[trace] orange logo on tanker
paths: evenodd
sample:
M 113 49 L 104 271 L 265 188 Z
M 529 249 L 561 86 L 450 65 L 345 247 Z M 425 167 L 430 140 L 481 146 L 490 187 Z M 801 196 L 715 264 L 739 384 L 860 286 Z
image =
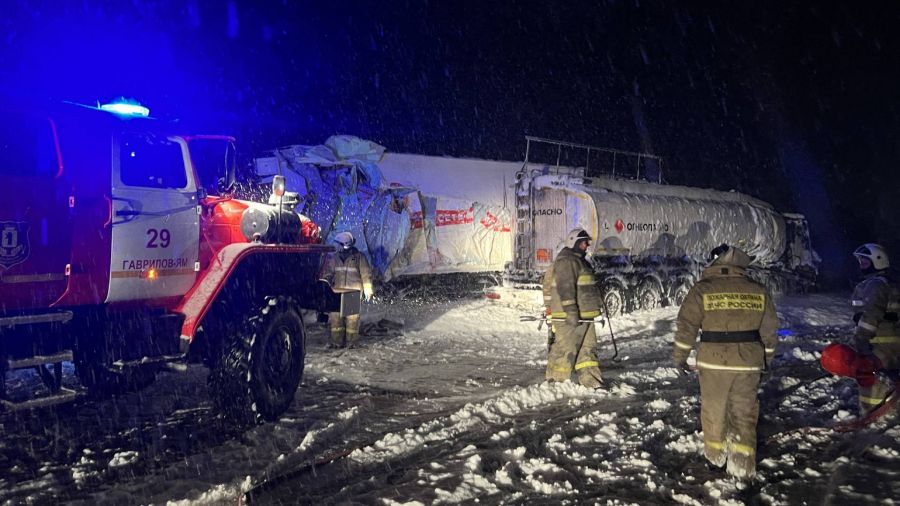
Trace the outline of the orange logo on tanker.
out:
M 614 225 L 615 228 L 618 233 L 621 233 L 625 227 L 624 223 L 621 219 L 617 219 Z

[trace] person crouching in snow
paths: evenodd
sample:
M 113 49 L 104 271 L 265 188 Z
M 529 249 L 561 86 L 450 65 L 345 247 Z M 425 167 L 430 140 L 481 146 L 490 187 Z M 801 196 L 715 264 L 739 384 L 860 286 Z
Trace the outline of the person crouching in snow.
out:
M 333 290 L 361 290 L 364 300 L 369 301 L 373 295 L 372 275 L 370 264 L 366 258 L 354 245 L 356 240 L 350 232 L 344 231 L 335 235 L 334 241 L 340 245 L 340 249 L 327 255 L 319 274 L 319 279 L 327 281 Z M 330 312 L 329 317 L 331 340 L 330 348 L 356 347 L 360 328 L 359 315 L 341 317 L 340 312 Z
M 701 280 L 694 285 L 686 296 L 678 314 L 674 348 L 674 362 L 681 371 L 687 372 L 687 360 L 700 332 L 700 341 L 697 359 L 701 396 L 701 424 L 703 432 L 705 457 L 713 467 L 721 468 L 727 465 L 726 472 L 738 478 L 754 478 L 756 463 L 756 432 L 759 408 L 757 389 L 762 371 L 766 370 L 774 355 L 777 338 L 778 320 L 772 296 L 765 287 L 749 278 L 746 269 L 753 259 L 741 249 L 722 244 L 710 254 L 711 263 L 704 271 Z
M 548 381 L 569 381 L 573 372 L 577 373 L 579 384 L 589 388 L 601 388 L 602 380 L 596 353 L 597 339 L 593 322 L 583 322 L 583 320 L 591 320 L 600 315 L 600 295 L 591 265 L 584 259 L 592 238 L 584 229 L 576 228 L 568 234 L 565 247 L 558 253 L 552 265 L 552 275 L 546 276 L 545 283 L 549 282 L 551 316 L 556 337 L 549 351 L 545 376 Z
M 900 290 L 894 273 L 890 271 L 890 263 L 888 253 L 882 245 L 867 243 L 856 249 L 853 254 L 857 259 L 860 270 L 864 277 L 855 287 L 851 299 L 851 304 L 857 326 L 855 332 L 853 346 L 856 352 L 864 356 L 874 356 L 877 360 L 875 369 L 895 369 L 900 368 L 900 310 Z M 858 378 L 859 388 L 859 407 L 861 416 L 865 416 L 885 402 L 894 388 L 875 377 Z

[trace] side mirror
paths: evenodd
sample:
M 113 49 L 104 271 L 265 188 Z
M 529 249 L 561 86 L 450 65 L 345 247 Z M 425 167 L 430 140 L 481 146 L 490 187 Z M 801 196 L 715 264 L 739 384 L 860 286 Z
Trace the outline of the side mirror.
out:
M 286 187 L 285 177 L 282 175 L 274 175 L 272 183 L 272 190 L 273 194 L 277 197 L 281 197 L 284 195 Z
M 236 181 L 237 163 L 236 148 L 233 142 L 229 142 L 226 147 L 225 168 L 225 172 L 222 178 L 217 181 L 219 188 L 222 193 L 227 193 L 233 191 Z

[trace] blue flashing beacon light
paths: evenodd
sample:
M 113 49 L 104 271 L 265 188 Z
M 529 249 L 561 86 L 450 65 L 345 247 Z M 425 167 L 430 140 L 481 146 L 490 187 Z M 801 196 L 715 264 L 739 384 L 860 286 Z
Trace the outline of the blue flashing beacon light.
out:
M 149 117 L 150 109 L 137 103 L 123 102 L 111 102 L 113 103 L 102 104 L 98 107 L 102 110 L 114 113 L 115 114 L 125 116 Z

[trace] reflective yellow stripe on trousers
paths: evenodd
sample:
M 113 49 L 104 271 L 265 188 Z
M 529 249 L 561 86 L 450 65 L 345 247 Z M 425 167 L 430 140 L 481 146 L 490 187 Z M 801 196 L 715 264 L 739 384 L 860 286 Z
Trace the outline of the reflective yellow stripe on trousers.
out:
M 726 366 L 717 364 L 713 364 L 701 361 L 698 361 L 697 364 L 698 368 L 702 369 L 717 370 L 725 371 L 744 372 L 756 372 L 761 371 L 761 367 L 755 366 Z
M 750 456 L 755 455 L 755 448 L 751 448 L 750 446 L 741 443 L 731 442 L 729 446 L 732 453 L 737 453 L 746 455 Z
M 705 446 L 709 447 L 710 449 L 717 450 L 723 450 L 725 449 L 725 445 L 721 442 L 715 441 L 704 441 Z
M 869 340 L 870 344 L 896 344 L 900 343 L 900 336 L 877 336 Z
M 584 368 L 591 367 L 598 367 L 599 363 L 596 361 L 585 361 L 575 365 L 575 371 L 580 370 Z
M 864 396 L 860 395 L 858 400 L 862 403 L 872 405 L 878 405 L 884 402 L 887 398 L 887 396 L 881 398 Z

